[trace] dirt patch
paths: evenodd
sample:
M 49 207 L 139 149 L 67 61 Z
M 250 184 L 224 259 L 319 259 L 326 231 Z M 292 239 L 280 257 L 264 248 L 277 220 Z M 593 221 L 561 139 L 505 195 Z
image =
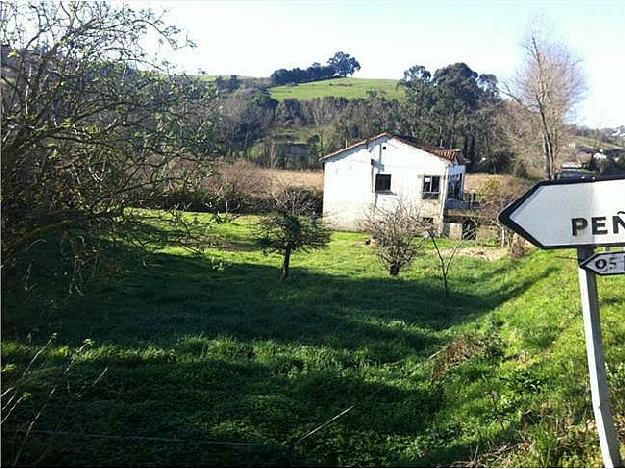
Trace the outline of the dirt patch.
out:
M 488 261 L 495 261 L 503 258 L 507 256 L 508 252 L 507 248 L 478 247 L 467 247 L 465 248 L 461 248 L 456 251 L 456 256 L 463 256 L 475 258 Z M 442 251 L 443 257 L 448 257 L 452 252 L 451 248 Z

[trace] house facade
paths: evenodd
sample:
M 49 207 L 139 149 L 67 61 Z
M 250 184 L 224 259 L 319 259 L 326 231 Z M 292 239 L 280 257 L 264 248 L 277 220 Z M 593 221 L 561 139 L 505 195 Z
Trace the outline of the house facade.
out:
M 421 144 L 410 138 L 387 133 L 383 133 L 376 136 L 330 154 L 323 157 L 324 175 L 323 216 L 327 224 L 337 229 L 358 231 L 362 221 L 372 208 L 390 209 L 399 201 L 413 208 L 418 215 L 430 222 L 442 232 L 447 208 L 457 208 L 456 202 L 461 201 L 464 193 L 465 166 L 459 163 L 460 150 L 448 150 Z

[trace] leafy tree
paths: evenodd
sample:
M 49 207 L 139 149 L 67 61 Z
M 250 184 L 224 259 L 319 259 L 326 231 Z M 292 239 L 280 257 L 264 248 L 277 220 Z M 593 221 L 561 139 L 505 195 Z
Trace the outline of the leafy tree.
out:
M 337 74 L 335 67 L 330 65 L 326 66 L 323 66 L 315 62 L 313 65 L 304 70 L 296 68 L 290 70 L 282 69 L 277 70 L 270 76 L 271 84 L 276 85 L 295 84 L 299 83 L 323 80 L 335 77 Z
M 404 88 L 406 95 L 406 99 L 402 106 L 402 122 L 403 132 L 427 143 L 433 143 L 432 133 L 433 133 L 430 117 L 430 111 L 433 105 L 433 95 L 432 91 L 431 74 L 423 66 L 417 65 L 405 71 L 404 76 L 398 85 Z
M 456 63 L 437 70 L 432 78 L 433 104 L 431 111 L 434 126 L 438 129 L 437 144 L 442 147 L 452 148 L 458 145 L 461 136 L 466 135 L 471 122 L 471 117 L 477 109 L 481 91 L 477 83 L 478 75 L 464 63 Z
M 231 75 L 227 80 L 222 76 L 218 76 L 214 81 L 214 85 L 218 91 L 222 91 L 227 93 L 231 93 L 238 89 L 242 86 L 242 82 L 240 78 L 236 75 Z
M 281 280 L 285 280 L 289 275 L 290 260 L 293 253 L 300 251 L 309 251 L 326 247 L 330 239 L 330 233 L 314 211 L 314 203 L 312 195 L 309 191 L 293 187 L 286 187 L 274 194 L 274 207 L 272 213 L 262 217 L 258 227 L 258 243 L 265 253 L 276 252 L 283 256 L 283 260 L 281 268 Z
M 433 75 L 422 66 L 414 66 L 404 72 L 404 76 L 399 85 L 406 91 L 406 99 L 402 106 L 401 130 L 424 142 L 448 148 L 462 148 L 464 155 L 472 165 L 472 169 L 482 169 L 485 163 L 488 168 L 505 165 L 507 156 L 503 140 L 496 130 L 496 123 L 502 107 L 502 101 L 498 94 L 497 79 L 494 75 L 479 75 L 463 63 L 456 63 L 437 70 Z
M 361 66 L 357 60 L 349 54 L 342 51 L 337 51 L 333 56 L 328 59 L 327 64 L 333 68 L 338 76 L 345 77 L 353 75 L 356 71 L 360 70 Z
M 418 87 L 421 84 L 427 84 L 431 78 L 431 74 L 424 66 L 416 65 L 405 71 L 402 79 L 401 84 L 410 88 Z
M 273 85 L 282 85 L 288 83 L 288 70 L 284 69 L 278 69 L 271 74 L 270 79 Z

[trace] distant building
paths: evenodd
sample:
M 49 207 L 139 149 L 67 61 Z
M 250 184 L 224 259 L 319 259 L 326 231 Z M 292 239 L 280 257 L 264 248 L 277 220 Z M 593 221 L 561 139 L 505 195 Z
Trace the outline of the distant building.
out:
M 460 150 L 444 149 L 419 143 L 412 138 L 385 132 L 323 157 L 324 173 L 323 217 L 326 222 L 337 229 L 359 230 L 361 222 L 372 208 L 392 208 L 399 200 L 413 207 L 418 214 L 443 232 L 448 209 L 465 209 L 464 195 L 465 167 L 461 162 Z

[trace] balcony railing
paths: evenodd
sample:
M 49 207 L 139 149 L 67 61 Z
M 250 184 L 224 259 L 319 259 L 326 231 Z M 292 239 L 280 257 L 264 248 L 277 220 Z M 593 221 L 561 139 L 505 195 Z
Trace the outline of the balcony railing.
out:
M 445 209 L 462 210 L 473 210 L 479 208 L 479 203 L 475 193 L 470 193 L 466 192 L 461 194 L 448 198 L 445 205 Z

